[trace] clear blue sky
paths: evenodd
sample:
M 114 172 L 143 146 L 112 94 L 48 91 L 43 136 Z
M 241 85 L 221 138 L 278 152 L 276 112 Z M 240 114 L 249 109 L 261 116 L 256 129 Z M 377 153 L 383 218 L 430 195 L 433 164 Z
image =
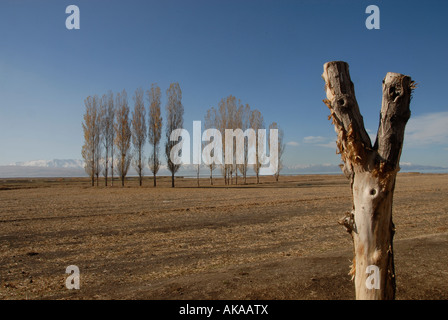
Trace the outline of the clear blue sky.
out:
M 185 110 L 185 128 L 191 130 L 193 120 L 203 120 L 206 110 L 231 94 L 261 111 L 267 125 L 275 120 L 285 132 L 285 140 L 288 144 L 284 159 L 286 165 L 340 163 L 340 156 L 335 154 L 335 135 L 333 127 L 327 119 L 329 112 L 321 100 L 325 98 L 324 83 L 321 77 L 324 62 L 343 59 L 349 63 L 359 105 L 367 128 L 372 135 L 376 133 L 381 103 L 381 82 L 388 71 L 408 74 L 419 84 L 411 103 L 412 117 L 408 124 L 402 162 L 448 167 L 448 102 L 445 96 L 448 50 L 447 1 L 339 1 L 321 0 L 269 1 L 257 0 L 83 1 L 79 0 L 29 1 L 0 0 L 0 165 L 38 159 L 80 159 L 83 140 L 81 125 L 85 108 L 83 102 L 87 96 L 126 89 L 131 105 L 133 92 L 140 86 L 147 90 L 155 81 L 161 87 L 165 106 L 165 91 L 171 82 L 180 82 Z M 366 6 L 376 4 L 380 10 L 380 30 L 368 30 L 365 26 Z M 80 30 L 67 30 L 65 8 L 72 3 L 80 8 Z

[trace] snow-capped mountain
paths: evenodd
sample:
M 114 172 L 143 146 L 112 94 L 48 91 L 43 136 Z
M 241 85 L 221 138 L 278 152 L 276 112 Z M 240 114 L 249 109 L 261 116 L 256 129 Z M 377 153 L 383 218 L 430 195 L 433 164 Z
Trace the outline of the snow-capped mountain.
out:
M 82 160 L 72 159 L 55 159 L 51 160 L 36 160 L 12 163 L 8 165 L 0 166 L 0 178 L 6 178 L 31 177 L 82 177 L 87 176 L 84 169 L 84 163 Z
M 84 161 L 76 159 L 54 159 L 52 160 L 35 160 L 23 162 L 16 162 L 9 165 L 12 166 L 35 167 L 58 168 L 79 168 L 83 169 L 84 167 Z
M 37 160 L 21 162 L 17 162 L 4 166 L 0 166 L 0 178 L 31 177 L 87 177 L 84 167 L 84 161 L 76 159 L 55 159 L 51 160 Z M 281 175 L 310 174 L 341 174 L 341 170 L 338 165 L 332 164 L 296 164 L 294 165 L 285 165 L 281 171 Z M 412 164 L 407 162 L 400 163 L 401 168 L 401 172 L 448 172 L 448 168 Z M 177 174 L 179 176 L 196 177 L 196 165 L 182 165 Z M 170 173 L 165 165 L 162 165 L 158 173 L 159 176 L 169 176 Z M 203 165 L 200 167 L 200 175 L 206 177 L 209 173 L 209 168 Z M 128 176 L 135 176 L 136 173 L 132 165 L 128 172 Z M 149 168 L 145 167 L 144 171 L 145 176 L 151 176 Z M 220 168 L 216 168 L 213 175 L 220 175 Z M 249 175 L 253 174 L 253 170 L 249 170 Z

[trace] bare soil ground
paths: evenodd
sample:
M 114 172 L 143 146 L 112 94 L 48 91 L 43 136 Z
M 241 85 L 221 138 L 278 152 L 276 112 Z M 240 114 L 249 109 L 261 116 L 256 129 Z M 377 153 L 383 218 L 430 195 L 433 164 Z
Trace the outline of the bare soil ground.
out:
M 218 178 L 212 188 L 205 178 L 198 189 L 195 179 L 177 179 L 175 188 L 170 188 L 170 178 L 160 178 L 158 188 L 153 188 L 151 178 L 146 178 L 143 187 L 138 187 L 135 179 L 128 180 L 124 189 L 116 181 L 114 187 L 90 187 L 87 179 L 0 179 L 0 299 L 354 299 L 354 286 L 348 273 L 352 257 L 352 239 L 336 221 L 352 206 L 349 182 L 341 175 L 312 175 L 306 176 L 283 177 L 276 184 L 271 177 L 263 177 L 258 186 L 251 179 L 247 185 L 227 186 Z M 398 174 L 394 200 L 394 220 L 397 230 L 394 243 L 397 280 L 397 299 L 448 299 L 448 174 Z M 81 290 L 69 290 L 65 287 L 66 269 L 71 264 L 80 268 Z

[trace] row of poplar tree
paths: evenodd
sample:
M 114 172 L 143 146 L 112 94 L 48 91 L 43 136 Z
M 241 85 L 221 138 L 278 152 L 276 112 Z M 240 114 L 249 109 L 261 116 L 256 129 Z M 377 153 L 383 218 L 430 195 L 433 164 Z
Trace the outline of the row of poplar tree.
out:
M 161 90 L 156 84 L 152 84 L 150 89 L 146 91 L 146 98 L 149 104 L 149 111 L 148 115 L 145 106 L 145 93 L 142 88 L 138 88 L 133 95 L 134 107 L 132 113 L 129 106 L 127 94 L 125 90 L 114 95 L 111 91 L 101 97 L 96 95 L 87 97 L 84 102 L 86 109 L 82 125 L 84 133 L 84 144 L 82 148 L 82 155 L 85 162 L 85 169 L 91 180 L 92 186 L 98 184 L 100 173 L 105 177 L 105 185 L 107 185 L 109 175 L 113 186 L 114 172 L 118 175 L 123 187 L 129 169 L 132 164 L 138 175 L 140 187 L 143 181 L 143 173 L 146 163 L 144 156 L 144 148 L 148 140 L 152 147 L 151 154 L 147 161 L 153 176 L 153 182 L 156 187 L 156 176 L 161 166 L 160 145 L 162 135 Z M 205 117 L 205 127 L 219 129 L 223 134 L 225 129 L 260 129 L 264 127 L 263 115 L 257 110 L 251 110 L 248 104 L 244 105 L 232 95 L 220 101 L 217 109 L 213 107 L 208 110 Z M 182 104 L 182 92 L 178 83 L 171 83 L 166 92 L 167 99 L 165 114 L 165 156 L 167 163 L 167 168 L 171 173 L 172 188 L 174 185 L 174 176 L 181 166 L 170 161 L 170 150 L 178 141 L 170 141 L 171 131 L 183 127 L 184 108 Z M 220 165 L 226 184 L 233 183 L 233 176 L 238 181 L 238 170 L 246 183 L 248 164 L 238 165 Z M 284 151 L 283 134 L 275 122 L 270 124 L 269 128 L 279 129 L 279 166 L 275 176 L 277 181 L 281 167 L 281 157 Z M 253 165 L 258 184 L 260 164 Z M 214 184 L 212 175 L 215 165 L 210 165 L 210 183 Z M 199 185 L 199 164 L 197 170 Z

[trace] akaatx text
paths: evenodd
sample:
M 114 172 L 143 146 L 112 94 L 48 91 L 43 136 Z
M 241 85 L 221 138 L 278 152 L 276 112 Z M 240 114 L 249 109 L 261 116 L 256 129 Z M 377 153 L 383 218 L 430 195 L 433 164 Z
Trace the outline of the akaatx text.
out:
M 248 314 L 255 315 L 268 314 L 267 307 L 268 309 L 268 305 L 257 304 L 241 305 L 237 304 L 233 305 L 227 305 L 222 309 L 214 309 L 214 307 L 196 306 L 190 306 L 188 303 L 186 306 L 180 307 L 179 314 L 184 315 L 205 315 L 209 318 L 214 311 L 219 314 L 248 315 Z

